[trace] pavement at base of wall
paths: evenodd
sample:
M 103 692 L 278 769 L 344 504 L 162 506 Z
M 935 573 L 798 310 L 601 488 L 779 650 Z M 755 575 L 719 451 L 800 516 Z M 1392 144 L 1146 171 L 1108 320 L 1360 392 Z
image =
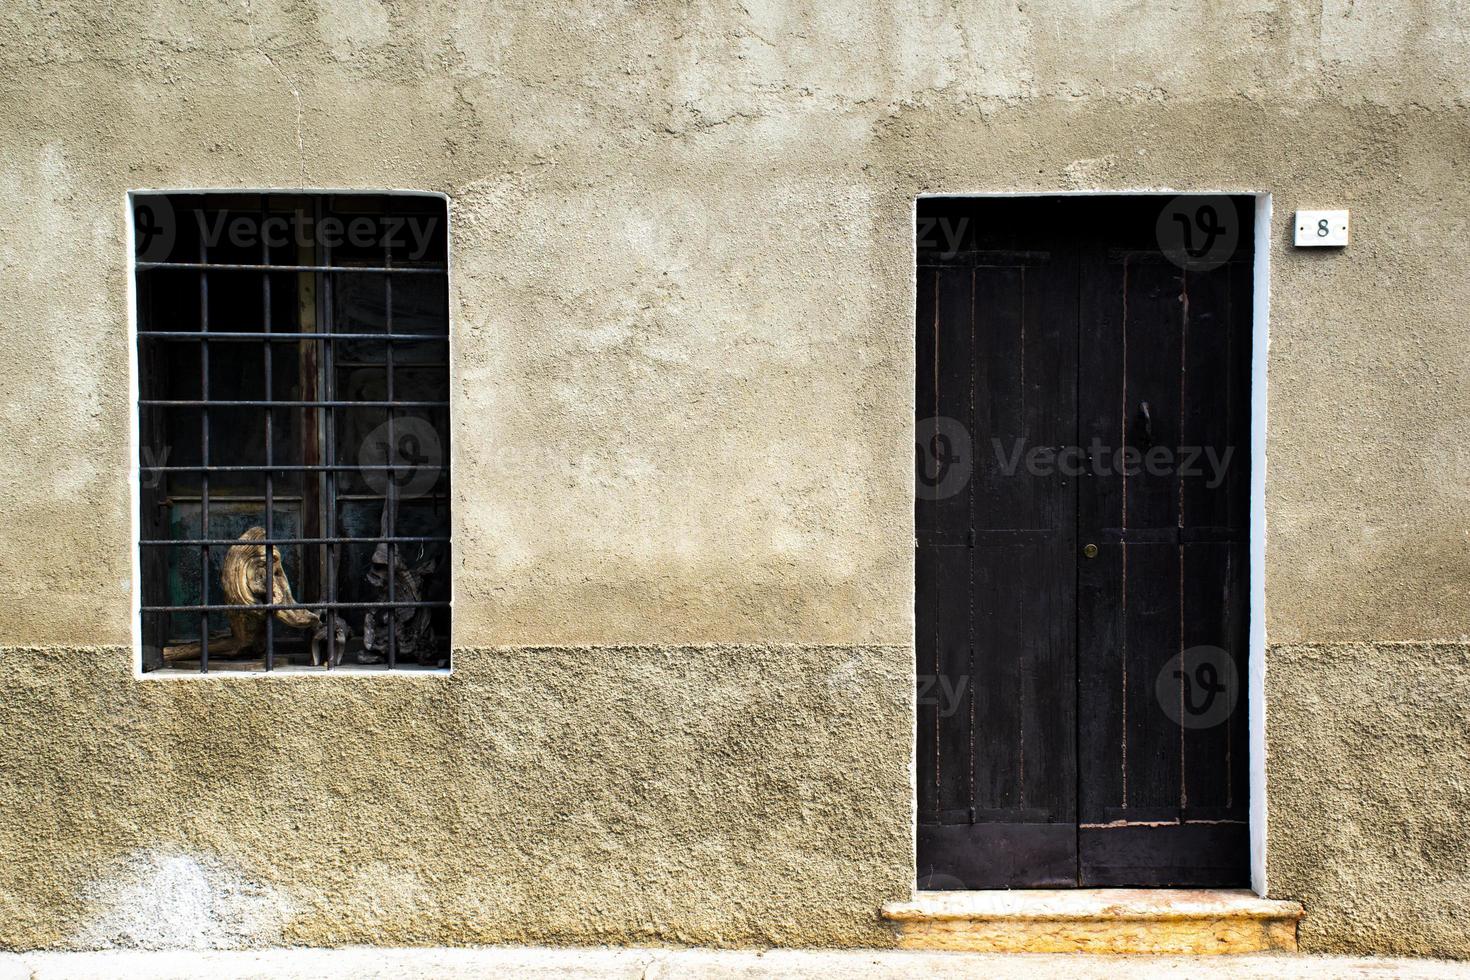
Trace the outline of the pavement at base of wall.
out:
M 1429 978 L 1470 977 L 1470 962 L 1264 954 L 1181 957 L 950 953 L 877 950 L 728 950 L 649 948 L 353 948 L 335 949 L 276 949 L 237 951 L 151 951 L 0 953 L 0 980 L 125 980 L 132 977 L 153 980 L 297 980 L 424 978 L 446 980 L 516 976 L 632 980 L 666 980 L 670 978 L 874 978 L 1014 978 L 1063 977 L 1073 980 L 1127 976 L 1129 980 L 1222 978 L 1363 977 Z

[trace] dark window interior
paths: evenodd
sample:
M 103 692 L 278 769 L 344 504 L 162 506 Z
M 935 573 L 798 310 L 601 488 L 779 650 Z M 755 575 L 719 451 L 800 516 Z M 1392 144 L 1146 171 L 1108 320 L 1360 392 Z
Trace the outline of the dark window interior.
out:
M 350 667 L 435 669 L 450 663 L 447 213 L 442 199 L 426 195 L 135 195 L 144 668 L 199 671 Z M 236 543 L 253 528 L 256 541 Z

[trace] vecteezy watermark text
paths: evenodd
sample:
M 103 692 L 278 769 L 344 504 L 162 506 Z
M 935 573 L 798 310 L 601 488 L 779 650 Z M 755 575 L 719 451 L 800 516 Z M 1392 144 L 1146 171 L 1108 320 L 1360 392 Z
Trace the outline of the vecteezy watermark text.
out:
M 375 493 L 388 496 L 390 483 L 397 500 L 408 500 L 423 496 L 434 490 L 445 471 L 446 452 L 438 432 L 430 421 L 420 416 L 405 415 L 379 425 L 362 438 L 357 455 L 360 476 Z M 139 483 L 145 489 L 157 489 L 171 470 L 169 462 L 175 448 L 171 445 L 153 446 L 140 446 Z M 177 470 L 194 471 L 199 468 L 186 463 Z
M 1239 701 L 1240 677 L 1233 658 L 1225 649 L 1210 645 L 1201 645 L 1182 650 L 1163 666 L 1156 677 L 1155 694 L 1165 715 L 1184 729 L 1205 729 L 1222 724 L 1232 716 Z
M 244 250 L 279 249 L 293 244 L 299 250 L 340 248 L 345 246 L 374 251 L 392 250 L 396 256 L 413 261 L 426 257 L 438 231 L 442 217 L 432 214 L 327 215 L 319 219 L 308 212 L 244 212 L 218 209 L 188 211 L 197 227 L 198 240 L 209 250 L 225 244 Z M 139 261 L 165 261 L 180 240 L 180 216 L 167 195 L 147 194 L 133 198 L 135 249 Z
M 1048 477 L 1052 476 L 1075 477 L 1147 476 L 1202 480 L 1206 489 L 1217 489 L 1225 483 L 1235 454 L 1235 446 L 1195 445 L 1109 446 L 1098 436 L 1086 445 L 1039 445 L 1023 437 L 1008 439 L 991 437 L 989 447 L 975 447 L 966 425 L 953 418 L 940 416 L 923 420 L 916 426 L 916 495 L 923 500 L 942 500 L 963 491 L 978 468 L 986 475 Z
M 347 244 L 360 249 L 408 248 L 409 258 L 422 258 L 427 251 L 439 219 L 432 215 L 360 215 L 349 218 L 329 215 L 318 221 L 311 215 L 294 215 L 272 214 L 264 216 L 219 211 L 211 215 L 201 211 L 195 215 L 202 240 L 211 248 L 225 242 L 240 248 L 253 248 L 262 245 L 275 249 L 292 243 L 301 248 L 320 246 L 337 249 Z
M 952 218 L 946 217 L 920 217 L 917 222 L 917 246 L 920 251 L 937 251 L 941 258 L 952 258 L 956 256 L 964 239 L 965 232 L 969 224 L 969 218 L 965 217 Z
M 997 471 L 1006 476 L 1013 476 L 1023 471 L 1032 476 L 1050 476 L 1056 474 L 1075 477 L 1089 474 L 1104 477 L 1116 475 L 1178 476 L 1182 478 L 1205 478 L 1205 486 L 1213 490 L 1224 483 L 1235 447 L 1195 446 L 1152 446 L 1145 449 L 1133 446 L 1108 447 L 1097 437 L 1087 446 L 1035 446 L 1023 437 L 1006 441 L 994 437 L 991 442 Z
M 1223 195 L 1181 195 L 1165 202 L 1156 220 L 1156 236 L 1160 250 L 1175 265 L 1189 271 L 1209 271 L 1222 265 L 1235 255 L 1240 242 L 1241 224 L 1233 199 Z
M 970 677 L 960 676 L 922 674 L 918 676 L 917 703 L 920 707 L 936 707 L 940 718 L 950 718 L 958 712 L 969 685 Z

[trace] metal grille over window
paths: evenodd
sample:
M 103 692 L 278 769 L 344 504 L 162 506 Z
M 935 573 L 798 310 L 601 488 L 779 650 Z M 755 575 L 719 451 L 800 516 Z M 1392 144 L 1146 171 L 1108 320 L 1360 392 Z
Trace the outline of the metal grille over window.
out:
M 447 213 L 442 198 L 417 195 L 147 194 L 133 197 L 138 333 L 141 611 L 144 669 L 198 672 L 357 669 L 438 669 L 450 664 Z

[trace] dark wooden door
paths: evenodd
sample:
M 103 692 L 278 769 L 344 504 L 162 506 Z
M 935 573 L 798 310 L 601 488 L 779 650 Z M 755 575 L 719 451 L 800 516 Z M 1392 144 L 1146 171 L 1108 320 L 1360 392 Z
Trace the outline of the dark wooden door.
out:
M 920 887 L 1224 886 L 1248 884 L 1247 771 L 1245 703 L 1252 209 L 1250 199 L 1048 198 L 923 201 L 920 208 L 917 325 L 916 649 L 918 681 L 918 848 Z

